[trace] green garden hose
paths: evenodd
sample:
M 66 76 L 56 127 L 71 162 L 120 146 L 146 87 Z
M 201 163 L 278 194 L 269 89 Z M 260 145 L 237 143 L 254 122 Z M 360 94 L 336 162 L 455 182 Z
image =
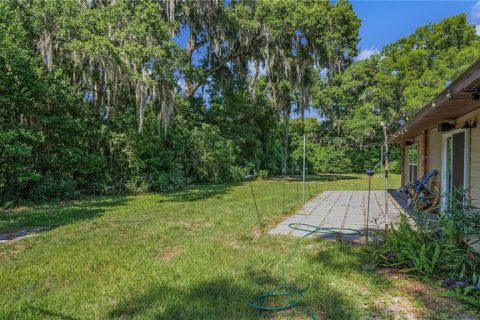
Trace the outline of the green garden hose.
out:
M 306 234 L 296 240 L 294 245 L 290 253 L 285 260 L 282 266 L 281 273 L 282 284 L 269 291 L 262 294 L 253 300 L 250 304 L 258 313 L 259 316 L 263 312 L 276 312 L 289 310 L 298 306 L 301 302 L 305 293 L 311 286 L 309 282 L 306 282 L 305 286 L 301 288 L 289 285 L 286 277 L 285 266 L 287 262 L 291 260 L 297 251 L 297 250 L 302 239 L 314 234 L 335 234 L 340 236 L 347 235 L 362 235 L 361 231 L 345 228 L 336 228 L 320 227 L 308 224 L 300 223 L 290 223 L 288 226 L 292 229 L 306 232 Z M 317 319 L 313 312 L 307 311 L 307 315 L 312 319 Z

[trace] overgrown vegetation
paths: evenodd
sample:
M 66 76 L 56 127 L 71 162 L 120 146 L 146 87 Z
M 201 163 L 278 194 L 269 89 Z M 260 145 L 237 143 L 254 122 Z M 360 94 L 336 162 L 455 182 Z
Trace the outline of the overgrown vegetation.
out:
M 385 48 L 381 54 L 364 61 L 355 61 L 360 22 L 348 1 L 275 0 L 241 1 L 186 1 L 34 0 L 30 1 L 9 0 L 0 2 L 0 202 L 6 207 L 25 200 L 70 199 L 80 195 L 140 193 L 146 191 L 166 191 L 200 182 L 237 181 L 248 172 L 263 175 L 295 174 L 301 166 L 303 131 L 307 134 L 308 171 L 321 173 L 362 172 L 379 162 L 382 137 L 378 123 L 383 119 L 392 131 L 475 59 L 480 44 L 474 26 L 468 24 L 464 15 L 449 18 L 438 24 L 431 24 Z M 306 109 L 319 109 L 323 119 L 305 119 Z M 398 150 L 392 148 L 393 169 L 397 168 Z
M 414 212 L 409 217 L 403 216 L 400 222 L 391 229 L 388 233 L 382 232 L 378 234 L 379 238 L 372 248 L 372 255 L 375 262 L 383 266 L 399 268 L 403 271 L 434 280 L 451 289 L 457 297 L 480 308 L 480 252 L 477 251 L 480 234 L 480 210 L 466 198 L 467 190 L 457 190 L 447 202 L 445 209 L 433 216 L 430 212 Z

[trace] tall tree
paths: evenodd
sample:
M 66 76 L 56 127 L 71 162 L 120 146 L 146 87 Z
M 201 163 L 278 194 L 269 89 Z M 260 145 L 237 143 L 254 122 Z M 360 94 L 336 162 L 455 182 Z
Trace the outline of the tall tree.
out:
M 122 106 L 128 106 L 133 101 L 137 108 L 139 133 L 143 130 L 146 104 L 150 102 L 156 106 L 159 122 L 168 123 L 173 107 L 176 89 L 176 75 L 183 52 L 171 39 L 171 28 L 163 17 L 163 11 L 155 2 L 147 1 L 134 2 L 123 0 L 98 1 L 68 0 L 62 1 L 46 0 L 44 1 L 18 2 L 19 6 L 29 13 L 31 29 L 36 46 L 43 56 L 50 70 L 57 67 L 66 71 L 73 83 L 80 84 L 85 90 L 87 99 L 91 101 L 101 116 L 106 119 Z
M 339 1 L 333 4 L 328 1 L 312 1 L 277 0 L 273 1 L 259 1 L 257 5 L 256 17 L 257 21 L 261 21 L 261 30 L 264 40 L 263 58 L 265 63 L 272 101 L 284 118 L 284 154 L 283 173 L 287 173 L 288 145 L 288 123 L 294 102 L 303 120 L 305 111 L 310 105 L 313 74 L 325 69 L 330 77 L 342 70 L 351 62 L 356 53 L 360 21 L 347 1 Z
M 314 87 L 315 103 L 326 116 L 327 121 L 338 134 L 359 145 L 381 139 L 380 121 L 387 123 L 390 133 L 406 121 L 463 71 L 477 59 L 480 46 L 479 38 L 475 33 L 475 26 L 467 24 L 466 15 L 463 14 L 447 18 L 436 24 L 432 23 L 418 29 L 411 35 L 400 39 L 384 47 L 380 53 L 362 61 L 356 61 L 343 72 L 331 78 L 318 78 Z

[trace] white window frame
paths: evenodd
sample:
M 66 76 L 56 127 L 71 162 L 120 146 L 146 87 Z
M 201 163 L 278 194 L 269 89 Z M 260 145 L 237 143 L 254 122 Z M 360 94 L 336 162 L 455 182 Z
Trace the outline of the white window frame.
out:
M 420 150 L 419 143 L 415 143 L 407 147 L 407 166 L 408 170 L 407 174 L 408 184 L 415 182 L 415 180 L 411 179 L 410 175 L 411 171 L 410 170 L 410 166 L 414 164 L 412 164 L 410 162 L 410 148 L 415 147 L 417 148 L 417 163 L 413 165 L 417 166 L 416 167 L 416 176 L 417 180 L 421 177 L 419 177 L 420 157 Z

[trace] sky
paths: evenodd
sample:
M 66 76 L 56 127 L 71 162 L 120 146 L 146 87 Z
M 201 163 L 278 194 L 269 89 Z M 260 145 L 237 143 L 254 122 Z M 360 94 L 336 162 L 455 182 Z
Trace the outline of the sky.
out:
M 479 25 L 478 30 L 480 35 L 480 0 L 350 0 L 357 15 L 362 21 L 360 32 L 360 41 L 359 46 L 360 52 L 359 59 L 363 59 L 368 58 L 371 54 L 376 52 L 384 46 L 397 40 L 402 37 L 410 35 L 418 28 L 431 22 L 438 23 L 444 18 L 462 13 L 467 13 L 469 23 Z M 185 46 L 188 39 L 188 30 L 182 30 L 175 42 Z
M 360 32 L 359 54 L 358 59 L 365 59 L 376 52 L 384 46 L 397 40 L 402 37 L 410 35 L 418 28 L 431 22 L 438 23 L 444 18 L 466 12 L 469 22 L 480 26 L 480 23 L 480 0 L 474 1 L 448 0 L 440 1 L 413 0 L 409 1 L 369 0 L 353 0 L 351 2 L 356 13 L 362 21 Z M 480 31 L 480 27 L 476 28 Z
M 480 34 L 480 0 L 473 1 L 449 0 L 412 0 L 408 1 L 392 0 L 351 0 L 355 12 L 362 21 L 360 32 L 359 54 L 357 60 L 367 59 L 373 54 L 378 53 L 381 48 L 386 45 L 411 34 L 418 28 L 432 22 L 437 23 L 445 18 L 462 13 L 466 13 L 468 22 L 477 25 L 477 34 Z M 317 117 L 319 120 L 323 120 L 316 110 L 310 109 L 305 116 L 309 117 Z
M 431 22 L 437 23 L 445 18 L 462 13 L 466 13 L 468 22 L 477 25 L 477 33 L 480 34 L 480 0 L 371 0 L 350 0 L 357 15 L 362 21 L 360 29 L 359 56 L 355 59 L 360 60 L 369 58 L 373 54 L 378 53 L 381 48 L 386 45 L 411 34 L 418 28 Z M 179 36 L 176 40 L 179 44 L 185 45 L 188 38 L 188 30 L 182 30 Z M 316 111 L 310 110 L 306 115 L 320 117 Z

